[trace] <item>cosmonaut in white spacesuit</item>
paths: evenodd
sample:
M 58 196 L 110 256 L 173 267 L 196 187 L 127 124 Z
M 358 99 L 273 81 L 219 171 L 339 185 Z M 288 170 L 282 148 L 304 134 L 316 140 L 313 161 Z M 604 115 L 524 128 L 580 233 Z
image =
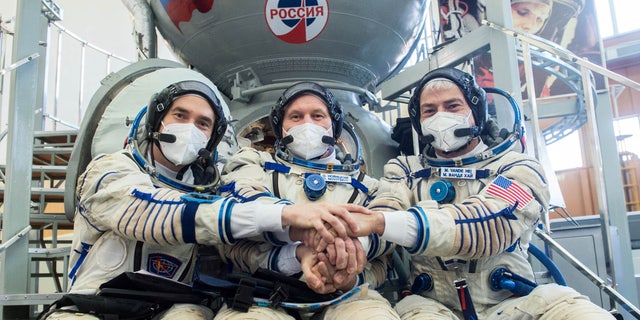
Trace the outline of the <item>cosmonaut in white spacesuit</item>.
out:
M 344 112 L 341 105 L 329 90 L 314 82 L 299 82 L 286 89 L 270 112 L 271 127 L 276 138 L 275 155 L 250 148 L 243 148 L 225 164 L 222 174 L 223 190 L 243 202 L 248 201 L 266 203 L 311 203 L 317 201 L 336 203 L 352 203 L 366 206 L 376 191 L 378 182 L 361 171 L 362 160 L 359 155 L 357 137 L 344 120 Z M 382 245 L 378 238 L 359 237 L 343 242 L 339 239 L 323 253 L 308 244 L 298 228 L 292 228 L 283 233 L 267 233 L 264 242 L 247 240 L 241 241 L 225 249 L 229 260 L 246 272 L 253 272 L 259 267 L 291 275 L 303 274 L 309 287 L 320 293 L 351 289 L 366 282 L 371 286 L 368 294 L 328 307 L 322 319 L 398 319 L 388 302 L 374 289 L 385 281 L 387 271 L 386 256 L 393 247 Z M 247 317 L 259 319 L 294 319 L 284 312 L 268 308 L 253 306 L 249 311 L 249 315 L 228 309 L 219 313 L 215 319 L 243 319 Z M 352 137 L 356 145 L 345 148 L 345 140 L 348 136 Z M 318 268 L 329 269 L 323 278 L 319 277 Z
M 532 268 L 527 259 L 531 236 L 543 212 L 548 209 L 550 194 L 541 164 L 535 159 L 523 153 L 522 125 L 518 107 L 512 102 L 512 114 L 506 116 L 503 110 L 490 115 L 487 111 L 486 92 L 478 86 L 471 75 L 454 68 L 440 68 L 427 73 L 418 84 L 410 101 L 409 112 L 412 125 L 427 145 L 419 156 L 401 156 L 391 160 L 385 166 L 376 197 L 370 206 L 398 209 L 362 217 L 373 220 L 360 226 L 368 225 L 383 239 L 405 247 L 411 255 L 411 294 L 399 301 L 394 308 L 403 319 L 614 319 L 611 315 L 571 288 L 553 283 L 536 286 Z M 501 288 L 496 277 L 502 274 L 512 275 L 523 286 L 529 289 L 516 294 Z M 500 116 L 511 121 L 511 126 L 501 126 Z
M 329 241 L 335 237 L 328 231 L 323 223 L 340 228 L 342 236 L 346 238 L 348 222 L 354 223 L 348 210 L 359 210 L 356 206 L 333 204 L 284 205 L 280 204 L 244 203 L 214 195 L 219 183 L 219 175 L 215 165 L 216 147 L 225 131 L 227 123 L 220 100 L 212 88 L 201 82 L 189 80 L 172 84 L 152 96 L 149 105 L 141 110 L 132 124 L 126 147 L 122 151 L 96 156 L 78 179 L 76 191 L 77 205 L 69 273 L 72 293 L 94 295 L 102 284 L 125 272 L 142 270 L 161 277 L 189 284 L 192 280 L 198 244 L 213 246 L 232 243 L 241 238 L 255 236 L 268 231 L 281 232 L 287 227 L 314 228 Z M 156 317 L 167 319 L 180 315 L 180 319 L 213 319 L 213 311 L 200 305 L 188 304 L 176 304 Z M 83 317 L 96 318 L 91 315 L 66 312 L 54 312 L 47 319 Z

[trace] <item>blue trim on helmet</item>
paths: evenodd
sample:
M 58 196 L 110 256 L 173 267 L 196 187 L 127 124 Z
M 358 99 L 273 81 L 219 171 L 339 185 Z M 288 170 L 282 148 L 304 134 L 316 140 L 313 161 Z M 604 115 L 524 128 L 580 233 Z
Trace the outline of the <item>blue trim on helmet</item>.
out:
M 504 141 L 497 145 L 484 151 L 466 158 L 460 158 L 446 159 L 426 157 L 423 153 L 421 156 L 428 165 L 437 167 L 448 166 L 456 166 L 454 167 L 464 166 L 490 159 L 510 149 L 514 143 L 524 137 L 524 128 L 522 124 L 522 115 L 515 99 L 506 91 L 496 88 L 486 87 L 488 88 L 482 88 L 488 93 L 493 93 L 501 95 L 509 101 L 514 113 L 514 123 L 513 130 Z
M 317 170 L 321 170 L 331 172 L 351 172 L 359 169 L 360 165 L 359 163 L 350 164 L 346 165 L 322 164 L 317 163 L 293 157 L 291 157 L 291 163 L 311 169 Z M 283 151 L 277 151 L 276 153 L 280 158 L 286 159 L 287 157 Z
M 214 190 L 214 185 L 218 183 L 213 183 L 209 185 L 200 185 L 196 186 L 183 183 L 178 180 L 170 178 L 158 173 L 153 165 L 149 164 L 144 156 L 140 153 L 137 140 L 138 130 L 142 119 L 147 111 L 147 107 L 145 105 L 138 113 L 132 123 L 127 140 L 127 144 L 131 146 L 131 152 L 136 163 L 148 174 L 161 183 L 164 184 L 170 188 L 185 192 L 192 192 L 196 191 L 201 192 L 210 192 Z M 153 143 L 151 140 L 149 143 Z

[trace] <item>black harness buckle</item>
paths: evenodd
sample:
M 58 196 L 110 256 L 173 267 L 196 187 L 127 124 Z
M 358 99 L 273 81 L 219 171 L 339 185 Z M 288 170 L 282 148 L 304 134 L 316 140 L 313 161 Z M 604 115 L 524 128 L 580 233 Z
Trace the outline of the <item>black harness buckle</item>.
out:
M 239 282 L 239 286 L 231 304 L 232 309 L 242 312 L 247 312 L 253 303 L 254 293 L 256 286 L 256 281 L 248 278 L 242 278 Z
M 269 300 L 271 304 L 275 307 L 279 306 L 282 302 L 286 301 L 289 299 L 290 293 L 289 287 L 280 283 L 277 283 L 273 291 L 269 297 Z

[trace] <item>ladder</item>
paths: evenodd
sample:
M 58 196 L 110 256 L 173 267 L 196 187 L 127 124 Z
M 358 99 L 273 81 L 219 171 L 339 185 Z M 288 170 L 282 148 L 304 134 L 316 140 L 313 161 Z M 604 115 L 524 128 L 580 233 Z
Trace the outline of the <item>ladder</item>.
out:
M 640 173 L 640 160 L 637 155 L 626 150 L 626 146 L 625 139 L 632 135 L 622 135 L 617 137 L 619 150 L 620 163 L 626 208 L 628 212 L 636 211 L 640 211 L 640 196 L 638 186 L 638 176 Z
M 29 292 L 25 295 L 0 297 L 0 304 L 7 305 L 34 305 L 55 300 L 59 295 L 51 294 L 52 290 L 60 294 L 67 291 L 67 284 L 66 275 L 69 262 L 70 240 L 60 240 L 60 236 L 66 233 L 70 233 L 74 225 L 68 219 L 64 211 L 64 185 L 68 163 L 73 149 L 77 134 L 76 129 L 67 131 L 43 131 L 34 133 L 33 155 L 32 160 L 30 215 L 29 250 L 30 267 Z M 4 199 L 5 187 L 3 183 L 0 187 L 0 202 L 3 204 L 11 199 Z M 41 278 L 49 278 L 53 283 L 53 289 L 44 287 Z M 4 180 L 4 166 L 0 176 Z M 62 261 L 62 269 L 58 266 Z

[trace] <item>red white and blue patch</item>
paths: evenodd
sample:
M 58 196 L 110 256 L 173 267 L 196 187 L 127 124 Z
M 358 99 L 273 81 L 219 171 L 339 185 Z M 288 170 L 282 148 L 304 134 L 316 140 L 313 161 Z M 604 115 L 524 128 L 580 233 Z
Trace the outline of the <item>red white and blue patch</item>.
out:
M 150 273 L 156 274 L 160 276 L 168 278 L 173 279 L 178 271 L 182 263 L 179 259 L 165 254 L 156 253 L 154 254 L 149 254 L 148 258 L 147 269 Z
M 531 194 L 525 190 L 515 182 L 501 175 L 500 175 L 488 186 L 487 193 L 504 200 L 508 202 L 509 204 L 514 205 L 517 203 L 517 209 L 521 209 L 529 203 L 534 198 Z
M 329 13 L 329 9 L 327 0 L 267 0 L 265 6 L 264 12 L 266 20 L 271 32 L 279 39 L 288 43 L 299 44 L 308 42 L 319 36 L 327 24 Z

